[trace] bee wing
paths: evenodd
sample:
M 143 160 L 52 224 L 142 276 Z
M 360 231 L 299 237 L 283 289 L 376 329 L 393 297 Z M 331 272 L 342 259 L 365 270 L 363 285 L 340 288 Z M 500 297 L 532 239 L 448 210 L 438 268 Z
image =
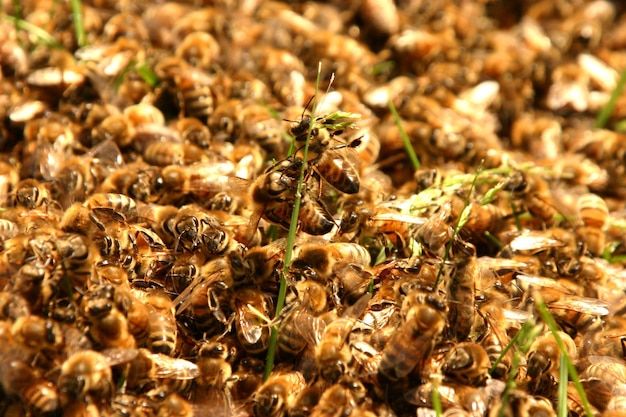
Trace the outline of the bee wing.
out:
M 558 240 L 550 238 L 545 236 L 532 234 L 531 232 L 515 237 L 509 244 L 510 248 L 515 252 L 539 251 L 551 248 L 560 247 L 564 246 L 564 244 Z
M 139 349 L 111 348 L 101 351 L 100 353 L 105 356 L 109 366 L 113 366 L 129 362 L 133 360 L 137 357 L 139 353 Z
M 271 320 L 252 305 L 246 303 L 242 306 L 238 306 L 237 310 L 238 318 L 238 323 L 242 331 L 243 336 L 248 343 L 254 344 L 261 339 L 263 332 L 263 327 L 259 321 L 260 320 L 264 320 L 269 323 Z
M 207 286 L 203 282 L 206 278 L 202 275 L 197 275 L 191 283 L 173 300 L 173 304 L 176 308 L 176 316 L 184 311 L 190 306 L 192 301 L 191 296 L 192 293 L 202 282 L 202 288 Z
M 562 301 L 557 301 L 549 304 L 549 309 L 558 309 L 571 310 L 587 314 L 601 316 L 605 316 L 609 314 L 608 303 L 592 298 L 576 296 L 568 296 Z
M 199 376 L 199 370 L 197 365 L 185 359 L 173 358 L 167 355 L 158 353 L 151 353 L 149 356 L 152 362 L 153 366 L 149 374 L 150 377 L 155 378 L 168 378 L 185 380 L 188 379 L 193 379 Z

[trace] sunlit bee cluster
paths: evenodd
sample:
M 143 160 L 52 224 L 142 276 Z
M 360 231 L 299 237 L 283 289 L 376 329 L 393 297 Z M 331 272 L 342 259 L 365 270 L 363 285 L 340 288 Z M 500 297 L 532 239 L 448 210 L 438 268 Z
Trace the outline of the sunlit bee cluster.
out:
M 84 2 L 80 7 L 86 38 L 78 36 L 71 2 L 4 2 L 0 26 L 0 416 L 245 416 L 264 417 L 343 416 L 554 416 L 564 400 L 571 416 L 621 416 L 626 408 L 625 182 L 626 142 L 619 123 L 626 113 L 623 94 L 614 96 L 615 108 L 604 123 L 598 116 L 620 82 L 625 42 L 623 7 L 610 1 L 434 2 L 380 0 L 313 2 L 243 0 L 210 2 Z M 560 369 L 563 354 L 575 365 L 581 384 Z M 557 327 L 551 329 L 542 314 L 544 305 Z M 286 248 L 290 231 L 295 232 L 294 247 Z M 410 159 L 406 147 L 414 148 L 418 161 Z

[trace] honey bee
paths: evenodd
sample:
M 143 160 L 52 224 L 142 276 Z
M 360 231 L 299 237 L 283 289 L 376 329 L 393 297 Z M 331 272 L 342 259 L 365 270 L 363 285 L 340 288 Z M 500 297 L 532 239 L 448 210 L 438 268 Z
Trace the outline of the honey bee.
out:
M 300 372 L 296 371 L 275 371 L 270 376 L 259 388 L 253 395 L 253 415 L 256 417 L 275 417 L 280 416 L 291 407 L 299 393 L 307 386 L 304 378 Z
M 114 219 L 124 222 L 128 219 L 134 219 L 137 215 L 137 204 L 133 199 L 123 194 L 111 193 L 94 193 L 85 200 L 84 205 L 95 214 L 105 214 Z
M 608 409 L 609 404 L 619 402 L 624 395 L 624 391 L 626 388 L 626 365 L 622 359 L 605 356 L 589 356 L 590 364 L 581 377 L 581 382 L 587 394 L 590 403 L 601 411 Z
M 91 288 L 82 301 L 84 316 L 89 322 L 89 333 L 91 337 L 96 343 L 105 348 L 126 348 L 131 349 L 136 347 L 136 340 L 130 332 L 128 322 L 126 317 L 116 305 L 114 298 L 115 294 L 114 288 L 110 284 Z
M 282 270 L 283 260 L 283 256 L 285 249 L 285 239 L 281 238 L 267 245 L 253 247 L 248 250 L 245 255 L 245 261 L 249 264 L 253 283 L 263 290 L 269 292 L 276 288 L 279 280 L 279 271 Z
M 203 332 L 214 331 L 216 325 L 228 325 L 227 311 L 231 304 L 222 299 L 228 295 L 235 282 L 246 276 L 247 272 L 246 267 L 238 254 L 232 252 L 224 257 L 217 258 L 203 265 L 197 278 L 172 301 L 176 307 L 176 317 L 188 313 L 193 319 L 193 327 Z
M 25 179 L 18 183 L 15 188 L 15 205 L 18 206 L 23 207 L 30 210 L 46 206 L 53 202 L 51 192 L 45 184 L 33 179 Z
M 296 356 L 308 347 L 316 346 L 323 332 L 324 324 L 319 315 L 326 310 L 327 302 L 327 296 L 325 288 L 320 284 L 311 280 L 306 280 L 296 284 L 296 291 L 297 299 L 289 303 L 281 314 L 277 345 L 280 352 L 287 355 Z
M 236 350 L 230 347 L 226 343 L 219 341 L 219 337 L 218 339 L 203 342 L 198 349 L 198 357 L 197 361 L 198 369 L 200 374 L 197 379 L 197 383 L 201 386 L 222 389 L 226 388 L 228 381 L 232 374 L 232 370 L 230 362 L 236 354 Z
M 263 382 L 262 377 L 265 365 L 262 360 L 251 357 L 244 357 L 239 362 L 237 369 L 233 374 L 231 380 L 231 393 L 235 403 L 241 403 L 250 399 L 255 392 L 256 392 Z
M 371 256 L 365 247 L 355 243 L 341 242 L 333 242 L 325 245 L 313 243 L 308 243 L 301 246 L 296 260 L 294 260 L 293 267 L 304 272 L 308 276 L 321 281 L 325 281 L 333 276 L 335 269 L 343 265 L 348 264 L 364 267 L 368 267 L 371 263 Z
M 101 353 L 91 350 L 84 350 L 73 354 L 61 365 L 61 372 L 57 384 L 61 400 L 61 403 L 64 407 L 74 401 L 79 400 L 94 400 L 111 398 L 114 388 L 110 361 Z
M 588 193 L 579 197 L 578 202 L 578 215 L 584 226 L 578 228 L 576 232 L 579 237 L 585 242 L 586 249 L 594 256 L 600 256 L 604 249 L 606 239 L 605 234 L 607 226 L 609 211 L 605 200 L 594 194 Z
M 327 388 L 322 394 L 318 402 L 311 411 L 311 416 L 319 417 L 332 416 L 339 412 L 342 414 L 353 412 L 360 414 L 358 407 L 363 401 L 367 394 L 367 390 L 360 381 L 352 377 L 344 376 L 336 383 Z
M 256 354 L 264 352 L 268 345 L 270 336 L 269 317 L 272 305 L 271 300 L 262 292 L 254 288 L 248 287 L 244 288 L 238 288 L 234 295 L 232 310 L 236 312 L 235 327 L 238 340 L 246 351 L 251 354 Z
M 165 88 L 173 90 L 173 94 L 176 99 L 176 103 L 185 117 L 194 117 L 206 123 L 213 112 L 215 108 L 215 98 L 211 87 L 212 81 L 209 75 L 201 70 L 192 68 L 188 63 L 177 57 L 171 57 L 159 61 L 154 70 L 158 77 L 164 84 Z
M 279 119 L 278 119 L 271 114 L 267 106 L 255 103 L 251 103 L 243 108 L 241 112 L 241 128 L 243 135 L 257 143 L 271 155 L 280 160 L 286 157 L 288 143 L 285 138 L 283 130 Z
M 194 145 L 202 149 L 208 149 L 212 142 L 211 130 L 199 120 L 192 117 L 188 117 L 186 118 L 180 118 L 172 121 L 170 125 L 175 131 L 177 131 L 183 141 Z
M 204 32 L 193 32 L 186 35 L 179 45 L 178 44 L 175 52 L 176 56 L 187 62 L 193 67 L 208 71 L 211 70 L 220 54 L 220 46 L 216 39 L 211 34 Z
M 12 357 L 11 353 L 3 353 L 3 359 L 0 363 L 0 371 L 2 371 L 2 376 L 0 379 L 0 385 L 7 397 L 15 395 L 19 396 L 26 411 L 35 415 L 58 415 L 61 411 L 61 405 L 57 388 L 52 382 L 45 379 L 38 370 L 27 363 L 21 360 Z
M 146 291 L 133 291 L 134 296 L 148 307 L 148 333 L 146 343 L 148 348 L 153 352 L 172 356 L 176 349 L 178 331 L 175 317 L 174 305 L 166 293 L 154 289 Z
M 147 145 L 143 153 L 143 157 L 146 162 L 155 166 L 165 167 L 171 165 L 189 165 L 195 163 L 203 163 L 208 161 L 208 158 L 202 149 L 195 145 L 190 143 L 180 143 L 168 141 L 153 141 Z
M 446 322 L 446 306 L 433 295 L 426 295 L 422 301 L 410 305 L 403 322 L 385 346 L 382 352 L 382 356 L 379 368 L 379 379 L 390 381 L 395 381 L 407 376 L 417 368 L 419 373 L 424 362 L 428 358 L 444 329 Z
M 327 324 L 315 348 L 315 356 L 320 374 L 324 379 L 332 383 L 338 381 L 340 377 L 348 371 L 348 367 L 352 361 L 352 355 L 350 347 L 347 342 L 349 334 L 355 325 L 357 320 L 364 312 L 371 296 L 367 294 L 363 296 L 347 309 L 343 315 Z
M 475 311 L 475 280 L 478 273 L 478 268 L 476 259 L 474 246 L 466 242 L 462 247 L 461 253 L 455 255 L 455 268 L 449 279 L 447 286 L 449 317 L 448 321 L 451 333 L 457 341 L 463 341 L 467 339 L 471 332 L 474 323 Z
M 310 124 L 315 124 L 311 131 L 311 142 L 309 146 L 309 152 L 308 161 L 313 167 L 314 172 L 336 189 L 346 194 L 357 194 L 360 188 L 360 181 L 358 169 L 359 164 L 358 155 L 354 148 L 358 147 L 361 143 L 359 137 L 348 144 L 331 146 L 330 141 L 339 132 L 329 132 L 317 127 L 319 123 L 325 121 L 323 117 L 312 120 L 310 116 L 302 116 L 301 121 L 290 129 L 295 138 L 296 142 L 304 142 L 309 134 Z
M 257 227 L 258 220 L 261 216 L 271 223 L 276 224 L 286 229 L 290 226 L 298 179 L 303 161 L 297 158 L 284 160 L 271 167 L 254 181 L 251 187 L 251 195 L 256 208 L 250 223 L 252 230 Z M 298 219 L 300 230 L 308 234 L 321 235 L 329 233 L 335 225 L 333 218 L 321 204 L 310 195 L 310 191 L 306 189 L 302 198 Z
M 32 352 L 33 356 L 51 357 L 55 355 L 59 348 L 63 345 L 64 341 L 63 333 L 59 324 L 51 320 L 39 316 L 31 315 L 18 317 L 11 327 L 11 333 L 16 343 L 22 347 L 25 351 Z
M 530 277 L 521 275 L 516 279 L 525 285 L 524 280 L 530 287 L 529 292 L 533 298 L 542 297 L 557 322 L 566 333 L 573 337 L 579 332 L 592 331 L 600 326 L 602 322 L 601 318 L 609 314 L 608 304 L 595 298 L 586 297 L 575 294 L 569 289 L 550 279 L 538 277 Z M 536 289 L 538 284 L 544 287 L 540 290 Z
M 156 187 L 155 181 L 157 181 L 159 172 L 156 168 L 146 164 L 138 162 L 133 162 L 113 171 L 103 182 L 97 190 L 101 193 L 116 193 L 123 194 L 137 201 L 148 203 L 155 199 L 154 190 Z
M 556 343 L 554 335 L 550 332 L 536 338 L 531 345 L 528 353 L 527 374 L 530 379 L 530 391 L 534 393 L 539 393 L 542 395 L 550 395 L 556 388 L 559 372 L 558 368 L 559 358 L 561 351 Z M 558 334 L 564 345 L 570 358 L 575 361 L 578 357 L 578 351 L 574 340 L 567 334 L 563 332 L 559 332 Z
M 550 226 L 554 225 L 555 217 L 559 214 L 553 199 L 548 183 L 542 178 L 536 175 L 517 170 L 512 173 L 505 185 L 504 189 L 512 192 L 514 198 L 524 199 L 522 203 L 531 215 L 543 222 L 546 226 Z
M 442 369 L 444 375 L 466 385 L 477 386 L 483 385 L 488 377 L 488 372 L 491 364 L 486 351 L 481 345 L 471 342 L 464 342 L 456 345 L 446 354 Z

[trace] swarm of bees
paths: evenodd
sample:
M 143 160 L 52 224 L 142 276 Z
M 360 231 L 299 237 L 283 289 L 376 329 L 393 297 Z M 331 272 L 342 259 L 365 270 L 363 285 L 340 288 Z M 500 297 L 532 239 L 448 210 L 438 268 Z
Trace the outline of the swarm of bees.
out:
M 620 96 L 605 128 L 596 127 L 596 116 L 608 101 L 624 67 L 624 7 L 609 1 L 460 2 L 372 1 L 293 2 L 243 0 L 227 2 L 84 2 L 81 7 L 86 39 L 77 39 L 69 1 L 4 3 L 0 39 L 0 416 L 251 416 L 258 417 L 347 416 L 555 416 L 565 391 L 569 416 L 623 416 L 626 405 L 626 215 L 626 142 L 616 122 L 624 117 L 624 99 Z M 563 353 L 575 364 L 583 390 L 561 377 Z M 422 166 L 413 166 L 404 147 L 413 146 Z M 543 305 L 559 329 L 550 329 L 543 317 Z M 287 248 L 289 228 L 296 230 L 293 247 Z

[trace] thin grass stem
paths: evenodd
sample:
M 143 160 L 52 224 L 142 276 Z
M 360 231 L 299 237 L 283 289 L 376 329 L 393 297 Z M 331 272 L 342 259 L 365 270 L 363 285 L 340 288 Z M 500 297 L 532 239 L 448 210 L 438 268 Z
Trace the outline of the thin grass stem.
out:
M 0 18 L 1 19 L 8 21 L 14 24 L 19 30 L 23 30 L 33 35 L 37 38 L 42 42 L 48 46 L 57 49 L 64 49 L 63 45 L 58 42 L 53 36 L 43 29 L 36 26 L 24 20 L 9 15 L 3 14 Z
M 414 169 L 416 170 L 421 168 L 421 164 L 416 154 L 412 144 L 403 126 L 399 115 L 392 101 L 390 99 L 389 104 L 389 108 L 391 112 L 395 122 L 399 130 L 400 135 L 404 144 L 407 154 L 411 162 Z
M 80 0 L 70 0 L 70 4 L 72 12 L 72 17 L 74 25 L 77 42 L 80 48 L 86 46 L 86 34 L 83 19 L 82 8 L 82 4 Z
M 610 97 L 599 113 L 595 121 L 594 126 L 596 128 L 604 128 L 615 108 L 618 100 L 626 83 L 626 69 L 621 72 L 621 73 L 618 81 L 615 88 L 612 92 Z
M 567 395 L 568 377 L 568 371 L 565 356 L 562 352 L 559 357 L 559 375 L 558 396 L 558 400 L 557 417 L 567 417 L 568 415 Z
M 539 293 L 537 293 L 536 306 L 545 323 L 548 327 L 553 336 L 562 356 L 566 363 L 568 372 L 579 395 L 587 417 L 593 417 L 593 413 L 585 392 L 581 384 L 579 376 L 577 371 L 558 332 L 559 332 L 558 326 L 544 301 Z
M 304 178 L 307 167 L 308 150 L 311 137 L 314 126 L 314 123 L 310 123 L 308 132 L 303 151 L 303 164 L 297 186 L 295 200 L 286 245 L 285 252 L 284 265 L 280 280 L 280 284 L 278 297 L 276 305 L 275 317 L 279 317 L 285 302 L 287 287 L 287 283 L 286 276 L 288 275 L 293 253 L 293 248 L 298 227 L 298 220 L 301 201 Z M 278 330 L 276 326 L 272 326 L 270 338 L 268 346 L 268 353 L 266 359 L 266 364 L 263 379 L 267 380 L 271 374 L 274 364 L 278 334 Z M 314 118 L 321 75 L 321 61 L 318 66 L 315 88 L 315 94 L 312 106 L 312 121 Z

